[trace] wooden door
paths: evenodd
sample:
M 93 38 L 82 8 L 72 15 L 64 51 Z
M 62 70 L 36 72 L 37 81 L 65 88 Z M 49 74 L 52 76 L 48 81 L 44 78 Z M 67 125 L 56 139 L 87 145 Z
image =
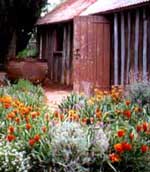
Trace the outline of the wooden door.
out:
M 92 88 L 98 88 L 104 90 L 108 90 L 110 86 L 110 24 L 108 20 L 102 16 L 84 16 L 80 17 L 76 17 L 74 20 L 74 47 L 73 68 L 73 82 L 74 90 L 77 91 L 83 91 L 87 94 L 92 93 L 90 92 L 94 89 Z

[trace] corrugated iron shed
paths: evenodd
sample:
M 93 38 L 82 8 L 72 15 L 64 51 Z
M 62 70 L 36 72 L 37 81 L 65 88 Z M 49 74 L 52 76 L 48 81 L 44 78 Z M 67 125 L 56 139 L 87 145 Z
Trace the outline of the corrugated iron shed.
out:
M 85 10 L 80 14 L 80 16 L 89 15 L 98 13 L 102 13 L 106 12 L 113 11 L 121 9 L 126 8 L 133 6 L 135 6 L 147 3 L 148 2 L 150 2 L 150 0 L 98 0 L 98 1 L 91 5 Z
M 98 0 L 67 0 L 67 1 L 57 7 L 52 11 L 42 18 L 41 18 L 37 21 L 37 25 L 46 25 L 46 24 L 59 22 L 71 20 L 72 19 L 76 16 L 80 15 L 81 11 L 82 12 L 95 2 Z

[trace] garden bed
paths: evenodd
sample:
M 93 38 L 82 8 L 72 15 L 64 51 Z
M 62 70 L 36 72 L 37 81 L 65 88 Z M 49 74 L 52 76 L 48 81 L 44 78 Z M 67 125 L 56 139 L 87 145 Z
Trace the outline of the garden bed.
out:
M 41 87 L 33 85 L 27 81 L 21 80 L 17 84 L 2 88 L 0 88 L 0 113 L 1 117 L 0 126 L 0 171 L 17 171 L 23 172 L 27 171 L 50 172 L 84 172 L 88 171 L 95 172 L 129 172 L 149 172 L 150 163 L 149 158 L 150 154 L 150 143 L 149 102 L 149 96 L 144 91 L 148 92 L 149 88 L 149 85 L 137 85 L 128 89 L 129 95 L 125 97 L 121 87 L 113 87 L 110 93 L 106 92 L 107 91 L 102 92 L 96 89 L 94 95 L 89 98 L 82 94 L 77 94 L 73 93 L 62 101 L 59 106 L 58 110 L 52 113 L 45 103 L 44 93 Z M 142 87 L 146 88 L 141 92 Z M 138 100 L 134 99 L 138 96 Z

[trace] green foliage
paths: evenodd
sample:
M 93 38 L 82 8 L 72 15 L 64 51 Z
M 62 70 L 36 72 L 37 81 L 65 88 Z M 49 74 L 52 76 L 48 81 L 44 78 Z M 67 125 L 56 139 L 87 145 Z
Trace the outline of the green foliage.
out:
M 32 57 L 36 57 L 37 55 L 37 49 L 33 48 L 35 49 L 25 49 L 20 52 L 18 52 L 17 58 L 23 58 Z
M 9 86 L 0 88 L 0 96 L 6 95 L 10 95 L 14 98 L 16 98 L 27 105 L 32 106 L 43 106 L 44 102 L 43 101 L 45 97 L 44 96 L 44 90 L 39 86 L 35 86 L 30 82 L 26 80 L 21 80 L 23 79 L 19 80 L 16 84 L 10 85 Z
M 12 39 L 13 34 L 15 31 L 17 43 L 16 44 L 16 52 L 19 52 L 23 50 L 26 46 L 31 36 L 29 33 L 33 32 L 33 29 L 36 22 L 40 15 L 43 8 L 46 4 L 48 0 L 36 0 L 38 1 L 32 0 L 1 0 L 0 3 L 0 16 L 2 16 L 0 19 L 0 46 L 0 59 L 5 56 L 8 52 L 9 45 Z
M 148 81 L 143 82 L 145 81 L 141 82 L 136 82 L 126 87 L 125 97 L 126 97 L 132 101 L 132 102 L 137 104 L 142 107 L 145 107 L 147 111 L 148 114 L 150 114 L 150 82 Z
M 147 112 L 146 107 L 144 103 L 140 104 L 137 103 L 136 99 L 133 101 L 123 97 L 123 95 L 120 91 L 120 89 L 112 89 L 110 93 L 106 92 L 97 91 L 97 93 L 92 97 L 88 98 L 86 97 L 82 99 L 82 108 L 80 104 L 80 100 L 76 98 L 79 95 L 71 95 L 71 97 L 66 99 L 67 102 L 63 101 L 63 105 L 67 103 L 68 112 L 64 111 L 60 109 L 66 115 L 64 120 L 77 120 L 85 125 L 85 124 L 92 125 L 96 125 L 101 126 L 107 135 L 109 139 L 109 144 L 110 144 L 107 158 L 110 158 L 111 155 L 119 156 L 118 160 L 110 159 L 111 161 L 106 161 L 101 167 L 101 171 L 108 172 L 124 172 L 128 171 L 133 172 L 147 172 L 150 167 L 150 154 L 149 150 L 150 142 L 150 138 L 149 134 L 150 128 L 149 124 L 150 122 L 149 114 Z M 142 98 L 146 96 L 144 90 L 141 92 L 137 90 L 134 93 L 134 97 L 138 97 L 140 95 Z M 122 136 L 118 136 L 118 132 L 123 130 L 125 134 Z M 142 146 L 146 147 L 146 152 L 142 151 Z M 120 148 L 118 150 L 114 147 L 119 144 Z M 75 107 L 70 100 L 75 100 Z M 122 147 L 125 143 L 129 148 Z M 98 162 L 95 160 L 95 170 Z M 133 134 L 133 138 L 131 138 L 130 134 Z M 74 118 L 78 115 L 78 119 Z M 70 106 L 73 109 L 69 109 Z M 147 84 L 146 87 L 148 89 Z
M 87 98 L 85 96 L 76 94 L 77 93 L 71 93 L 71 95 L 67 96 L 67 98 L 63 100 L 61 104 L 59 105 L 59 109 L 62 110 L 63 113 L 68 112 L 68 110 L 72 109 L 75 110 L 81 107 L 77 106 L 80 104 L 82 109 L 82 102 L 84 105 L 84 100 Z

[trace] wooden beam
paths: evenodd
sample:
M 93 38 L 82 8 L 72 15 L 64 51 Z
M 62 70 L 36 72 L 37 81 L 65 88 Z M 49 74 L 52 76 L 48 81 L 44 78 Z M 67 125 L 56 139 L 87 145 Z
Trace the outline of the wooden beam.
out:
M 40 50 L 39 59 L 42 59 L 42 33 L 40 33 Z
M 134 79 L 137 80 L 138 78 L 137 79 L 138 75 L 138 63 L 139 49 L 139 17 L 140 19 L 139 14 L 139 9 L 136 10 L 135 26 L 135 38 L 134 53 Z
M 66 68 L 67 71 L 66 82 L 67 85 L 69 85 L 71 84 L 70 81 L 71 66 L 69 65 L 71 65 L 70 60 L 71 62 L 71 56 L 70 51 L 71 53 L 70 48 L 71 50 L 71 44 L 70 46 L 71 42 L 70 43 L 71 39 L 71 26 L 69 22 L 67 29 L 67 34 L 68 32 L 67 37 L 67 53 L 66 66 L 67 70 Z
M 125 23 L 124 18 L 124 14 L 122 11 L 121 16 L 121 85 L 124 85 L 124 81 L 125 71 Z
M 118 15 L 116 14 L 114 14 L 114 84 L 117 85 L 118 85 Z
M 143 10 L 143 80 L 147 80 L 147 30 L 148 22 L 146 18 L 146 12 L 144 8 Z
M 127 18 L 128 22 L 127 20 L 128 30 L 128 38 L 127 43 L 128 41 L 127 50 L 127 62 L 126 77 L 126 84 L 130 83 L 129 82 L 129 76 L 130 64 L 130 60 L 131 46 L 131 15 L 129 11 L 128 14 L 128 20 Z
M 66 51 L 66 39 L 67 35 L 66 26 L 64 26 L 63 40 L 63 53 L 62 62 L 62 66 L 61 79 L 61 83 L 64 84 L 65 84 L 65 65 Z

